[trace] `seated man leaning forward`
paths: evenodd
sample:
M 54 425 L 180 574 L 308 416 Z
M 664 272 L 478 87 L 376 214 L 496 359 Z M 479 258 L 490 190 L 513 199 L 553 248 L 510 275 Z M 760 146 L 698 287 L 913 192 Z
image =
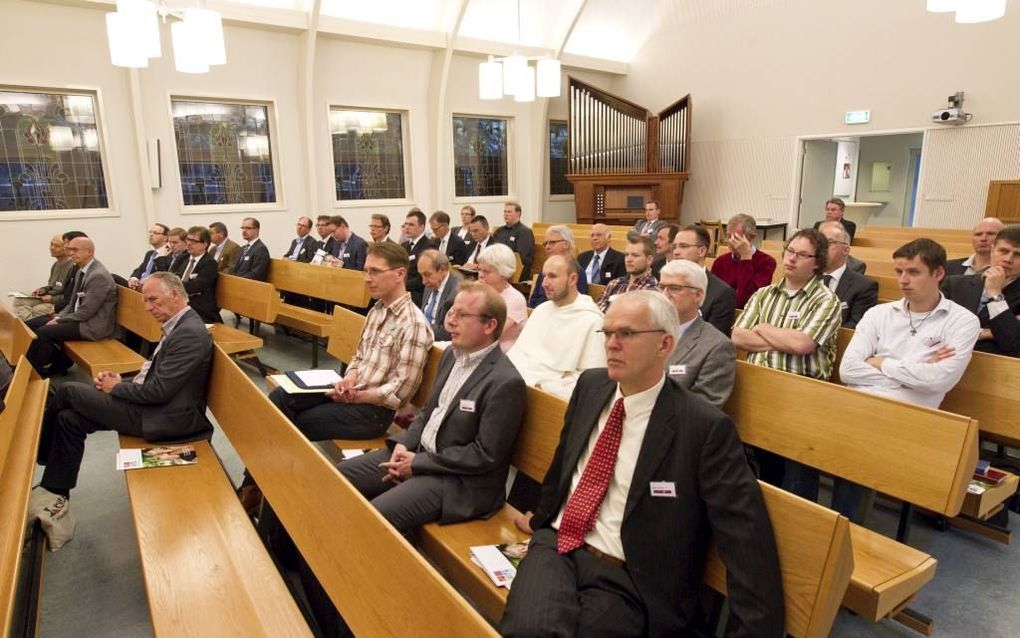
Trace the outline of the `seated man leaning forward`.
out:
M 535 533 L 514 581 L 500 629 L 503 636 L 687 636 L 698 610 L 704 566 L 711 537 L 726 566 L 731 635 L 779 637 L 784 633 L 784 601 L 775 541 L 763 500 L 732 422 L 725 414 L 665 378 L 663 369 L 674 348 L 679 325 L 676 313 L 664 296 L 651 290 L 623 293 L 611 306 L 603 323 L 608 368 L 583 372 L 569 404 L 560 441 L 542 487 L 539 505 L 529 524 Z
M 377 301 L 367 315 L 355 355 L 349 363 L 344 378 L 325 394 L 289 394 L 281 387 L 270 392 L 269 399 L 312 441 L 340 438 L 367 439 L 382 436 L 392 422 L 395 411 L 408 402 L 419 387 L 433 338 L 432 332 L 421 310 L 412 302 L 410 293 L 405 290 L 405 278 L 409 263 L 408 253 L 395 242 L 379 242 L 369 246 L 365 264 L 364 276 L 370 296 Z
M 72 382 L 61 385 L 47 407 L 38 452 L 38 462 L 46 466 L 39 486 L 33 490 L 29 508 L 29 520 L 38 517 L 49 537 L 51 549 L 57 549 L 74 536 L 75 520 L 69 509 L 69 493 L 76 485 L 87 435 L 99 430 L 112 430 L 154 442 L 207 438 L 214 430 L 206 417 L 206 393 L 212 353 L 212 340 L 201 318 L 188 305 L 188 296 L 178 276 L 167 272 L 157 272 L 148 277 L 141 288 L 147 311 L 162 324 L 163 335 L 152 356 L 131 381 L 123 381 L 118 373 L 102 372 L 94 379 L 94 385 Z
M 591 298 L 577 291 L 578 263 L 571 257 L 558 255 L 548 258 L 543 265 L 543 285 L 548 301 L 534 310 L 512 348 L 506 353 L 528 384 L 565 398 L 569 397 L 579 374 L 586 369 L 606 365 L 602 336 L 597 331 L 602 323 L 602 315 Z

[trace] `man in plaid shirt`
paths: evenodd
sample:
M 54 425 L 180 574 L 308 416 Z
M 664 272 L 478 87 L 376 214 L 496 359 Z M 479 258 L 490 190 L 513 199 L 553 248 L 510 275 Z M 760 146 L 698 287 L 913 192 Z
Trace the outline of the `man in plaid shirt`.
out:
M 651 265 L 655 250 L 653 239 L 647 236 L 630 235 L 628 239 L 628 245 L 625 251 L 625 267 L 628 274 L 612 280 L 606 287 L 597 305 L 602 312 L 606 312 L 615 297 L 626 292 L 641 289 L 656 289 L 657 281 L 651 272 Z

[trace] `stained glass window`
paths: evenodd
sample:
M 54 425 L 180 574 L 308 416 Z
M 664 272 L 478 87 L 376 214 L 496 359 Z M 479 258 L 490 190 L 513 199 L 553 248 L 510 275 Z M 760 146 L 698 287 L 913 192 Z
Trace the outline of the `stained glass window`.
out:
M 573 184 L 566 179 L 568 161 L 566 144 L 567 138 L 567 123 L 563 121 L 550 121 L 549 136 L 549 159 L 550 195 L 573 195 Z
M 272 159 L 269 117 L 269 107 L 264 104 L 205 102 L 175 99 L 171 103 L 184 206 L 254 204 L 271 203 L 277 200 Z
M 84 93 L 72 94 L 0 89 L 0 211 L 26 211 L 104 209 L 109 207 L 107 188 L 101 154 L 95 95 Z
M 403 199 L 406 195 L 406 188 L 402 130 L 402 117 L 400 112 L 358 111 L 334 107 L 330 109 L 330 125 L 334 167 L 335 191 L 337 200 L 390 199 Z
M 508 196 L 509 191 L 508 178 L 508 151 L 507 142 L 508 120 L 504 119 L 461 116 L 453 116 L 455 196 L 459 197 Z

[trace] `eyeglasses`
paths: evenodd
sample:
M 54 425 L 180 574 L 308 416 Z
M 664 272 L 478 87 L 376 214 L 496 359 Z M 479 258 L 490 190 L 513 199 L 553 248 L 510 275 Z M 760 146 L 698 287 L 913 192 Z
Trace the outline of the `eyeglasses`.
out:
M 365 275 L 369 278 L 374 278 L 379 276 L 384 273 L 396 270 L 396 268 L 381 269 L 375 268 L 365 269 Z
M 634 330 L 627 328 L 622 328 L 615 330 L 610 330 L 602 329 L 595 331 L 602 334 L 607 342 L 615 336 L 620 342 L 628 342 L 636 335 L 640 334 L 655 333 L 665 333 L 666 331 L 662 329 Z
M 489 315 L 481 313 L 466 313 L 453 309 L 448 311 L 446 316 L 458 321 L 463 318 L 468 317 L 476 317 L 481 320 L 488 321 L 493 318 Z
M 384 226 L 377 224 L 371 224 L 370 223 L 369 228 L 374 229 L 380 229 L 384 228 Z
M 850 244 L 849 242 L 838 240 L 833 240 L 829 239 L 828 242 L 830 244 L 834 244 L 845 245 L 849 246 Z
M 567 241 L 564 239 L 560 239 L 558 240 L 548 240 L 543 242 L 543 247 L 548 248 L 558 243 L 565 242 Z
M 657 287 L 659 291 L 665 294 L 670 295 L 679 294 L 684 289 L 700 291 L 701 289 L 697 287 L 688 285 L 659 284 Z
M 186 241 L 186 242 L 190 244 L 194 244 L 207 243 L 198 238 L 188 237 L 187 236 Z
M 696 248 L 704 246 L 704 244 L 695 244 L 679 243 L 680 242 L 672 244 L 674 248 L 685 250 L 692 248 Z
M 784 254 L 788 256 L 794 257 L 798 260 L 805 260 L 812 259 L 816 258 L 816 255 L 792 250 L 793 249 L 787 248 L 784 250 Z

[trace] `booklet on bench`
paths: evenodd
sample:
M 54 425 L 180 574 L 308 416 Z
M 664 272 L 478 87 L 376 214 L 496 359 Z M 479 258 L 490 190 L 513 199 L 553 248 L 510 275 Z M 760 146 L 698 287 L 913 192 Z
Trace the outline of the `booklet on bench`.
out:
M 495 545 L 475 546 L 470 548 L 472 561 L 479 565 L 497 587 L 505 587 L 509 590 L 520 563 L 527 552 L 528 541 L 515 543 Z
M 169 445 L 146 448 L 120 449 L 116 456 L 116 469 L 121 470 L 188 465 L 197 463 L 197 454 L 195 448 L 191 445 Z

